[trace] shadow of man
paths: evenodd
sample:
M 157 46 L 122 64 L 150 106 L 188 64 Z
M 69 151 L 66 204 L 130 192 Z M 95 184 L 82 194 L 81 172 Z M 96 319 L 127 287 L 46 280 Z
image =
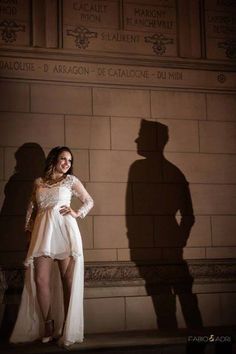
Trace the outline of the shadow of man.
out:
M 185 322 L 188 329 L 202 328 L 202 320 L 196 295 L 192 293 L 193 278 L 190 273 L 186 262 L 183 258 L 183 249 L 186 245 L 194 220 L 193 208 L 188 183 L 184 175 L 179 168 L 165 158 L 164 153 L 164 148 L 169 139 L 167 126 L 157 122 L 142 120 L 138 137 L 135 141 L 137 145 L 137 151 L 144 159 L 137 160 L 130 166 L 126 199 L 126 221 L 131 259 L 137 265 L 140 275 L 144 280 L 147 293 L 152 299 L 156 315 L 158 329 L 165 331 L 177 330 L 178 326 L 176 311 L 176 297 L 178 297 Z M 137 252 L 139 247 L 146 248 L 145 262 L 141 261 L 144 257 Z M 148 262 L 148 254 L 153 258 Z M 137 239 L 141 237 L 142 243 Z
M 5 186 L 4 193 L 4 199 L 0 214 L 0 246 L 1 262 L 0 267 L 3 268 L 6 275 L 6 280 L 7 290 L 4 296 L 4 302 L 14 301 L 14 297 L 22 286 L 22 273 L 15 269 L 22 269 L 27 250 L 27 240 L 24 229 L 26 212 L 33 184 L 34 179 L 42 175 L 45 163 L 45 155 L 41 146 L 36 143 L 25 143 L 15 151 L 15 158 L 16 162 L 14 174 L 9 179 Z M 5 304 L 2 316 L 1 331 L 1 335 L 5 337 L 9 334 L 10 328 L 13 325 L 17 311 L 16 306 Z M 14 268 L 14 272 L 10 271 Z M 9 297 L 13 300 L 8 300 Z

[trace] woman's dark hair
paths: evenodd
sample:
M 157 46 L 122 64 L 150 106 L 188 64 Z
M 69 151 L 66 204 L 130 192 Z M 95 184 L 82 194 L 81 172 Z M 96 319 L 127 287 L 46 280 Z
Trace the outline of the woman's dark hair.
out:
M 52 176 L 54 168 L 56 165 L 58 161 L 59 156 L 62 152 L 66 151 L 70 153 L 71 155 L 71 165 L 70 169 L 66 172 L 66 175 L 71 174 L 73 174 L 73 155 L 71 151 L 68 147 L 64 146 L 57 146 L 50 151 L 46 159 L 46 161 L 44 171 L 44 178 L 46 179 L 50 179 Z

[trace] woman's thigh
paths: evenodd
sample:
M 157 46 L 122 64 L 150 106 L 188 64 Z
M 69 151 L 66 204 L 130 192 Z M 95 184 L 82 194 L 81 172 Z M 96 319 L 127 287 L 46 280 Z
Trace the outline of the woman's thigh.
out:
M 72 256 L 62 260 L 58 260 L 58 263 L 62 280 L 68 284 L 66 285 L 70 285 L 71 282 L 73 277 L 74 268 L 75 262 Z
M 50 282 L 51 275 L 53 262 L 53 259 L 49 257 L 43 256 L 39 256 L 41 257 L 37 257 L 34 259 L 35 275 L 35 280 L 37 284 L 49 284 Z

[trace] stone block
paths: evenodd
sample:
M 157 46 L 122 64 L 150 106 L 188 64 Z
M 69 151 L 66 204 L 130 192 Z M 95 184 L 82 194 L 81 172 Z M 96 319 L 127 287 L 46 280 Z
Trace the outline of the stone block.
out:
M 142 119 L 136 118 L 119 118 L 111 117 L 111 146 L 113 150 L 137 150 L 137 146 L 136 139 L 138 138 Z M 155 132 L 150 132 L 144 139 L 143 137 L 142 146 L 145 151 L 151 151 L 156 150 L 157 137 Z
M 5 190 L 6 182 L 4 181 L 0 181 L 0 209 L 1 211 L 4 202 L 5 196 Z
M 85 299 L 85 333 L 116 332 L 125 330 L 125 309 L 124 298 L 114 298 L 87 299 Z
M 173 163 L 177 167 L 180 169 L 190 183 L 235 183 L 236 167 L 236 156 L 227 154 L 209 154 L 175 153 L 166 153 L 165 156 L 169 162 Z M 164 165 L 164 174 L 169 181 L 174 180 L 173 177 L 172 169 L 165 169 Z
M 157 121 L 164 124 L 168 127 L 169 135 L 169 139 L 165 147 L 165 151 L 182 152 L 199 152 L 199 140 L 198 125 L 197 121 L 179 120 L 173 120 L 167 119 L 165 120 L 159 120 Z M 159 140 L 163 136 L 159 133 Z
M 118 261 L 158 261 L 163 258 L 162 257 L 162 249 L 160 248 L 154 248 L 148 247 L 150 248 L 142 248 L 122 249 L 118 249 Z
M 125 183 L 87 183 L 88 190 L 95 202 L 95 205 L 91 212 L 92 215 L 125 215 L 126 211 L 126 207 L 125 203 L 127 184 Z
M 73 148 L 90 149 L 110 149 L 110 123 L 109 118 L 105 117 L 93 117 L 71 116 L 66 116 L 66 126 L 65 130 L 66 138 L 66 144 Z
M 236 153 L 236 123 L 232 122 L 211 122 L 199 122 L 200 134 L 200 152 L 209 153 Z
M 230 94 L 207 94 L 207 116 L 208 120 L 221 121 L 236 121 L 236 113 L 235 115 L 236 107 L 236 95 Z
M 126 297 L 126 330 L 140 330 L 155 329 L 157 328 L 157 324 L 155 310 L 153 304 L 152 299 L 149 295 L 145 297 L 142 296 L 138 297 Z
M 88 150 L 76 150 L 72 149 L 73 157 L 74 157 L 73 172 L 82 182 L 86 182 L 89 181 L 89 154 Z
M 15 178 L 19 181 L 32 180 L 42 175 L 44 168 L 46 155 L 47 155 L 50 149 L 43 149 L 39 144 L 35 143 L 27 143 L 22 145 L 18 148 L 8 147 L 4 149 L 4 179 L 8 180 L 11 178 Z M 17 170 L 17 175 L 14 174 Z
M 26 248 L 25 251 L 13 251 L 15 252 L 10 251 L 6 251 L 2 249 L 0 252 L 1 266 L 7 269 L 13 269 L 15 266 L 17 270 L 18 269 L 22 268 L 22 265 L 26 257 Z M 19 303 L 19 299 L 18 298 L 16 302 L 17 304 Z M 15 297 L 17 298 L 17 294 Z
M 236 299 L 236 294 L 235 292 L 233 293 L 224 293 L 220 294 L 221 308 L 221 325 L 226 326 L 235 326 L 236 324 L 236 305 L 235 307 Z
M 211 224 L 210 217 L 208 216 L 203 216 L 197 215 L 195 218 L 195 222 L 191 230 L 190 235 L 187 242 L 187 247 L 191 247 L 191 248 L 195 247 L 199 247 L 210 246 L 212 241 L 211 240 Z
M 121 151 L 113 151 L 95 150 L 91 150 L 90 153 L 91 177 L 91 181 L 102 182 L 124 182 L 128 180 L 129 173 L 129 169 L 131 165 L 139 156 L 135 152 Z
M 94 88 L 93 93 L 93 111 L 95 115 L 134 117 L 149 117 L 150 115 L 149 92 L 144 90 L 128 89 Z
M 12 82 L 1 82 L 0 85 L 1 98 L 0 103 L 0 110 L 3 111 L 26 112 L 30 111 L 29 110 L 29 86 L 28 84 Z
M 164 183 L 158 182 L 159 181 L 153 182 L 153 181 L 145 183 L 139 182 L 141 183 L 136 182 L 132 184 L 133 200 L 131 197 L 127 198 L 127 206 L 133 202 L 133 212 L 138 215 L 170 215 L 173 219 L 173 217 L 179 209 L 184 213 L 188 215 L 192 215 L 192 206 L 190 194 L 187 187 L 186 181 L 180 173 L 176 173 L 176 182 L 168 183 L 168 181 Z M 132 195 L 130 192 L 128 195 Z M 179 177 L 179 182 L 177 179 Z
M 211 246 L 211 228 L 210 217 L 206 216 L 196 216 L 194 224 L 193 222 L 193 218 L 183 214 L 182 220 L 183 224 L 190 230 L 189 236 L 185 234 L 185 228 L 180 226 L 181 220 L 181 216 L 177 215 L 176 217 L 172 216 L 161 216 L 155 217 L 155 243 L 156 247 L 185 247 L 187 240 L 187 247 L 193 248 L 196 247 Z
M 206 258 L 213 259 L 225 259 L 230 258 L 235 259 L 236 255 L 236 247 L 232 247 L 232 246 L 230 247 L 210 247 L 206 248 Z
M 65 85 L 33 84 L 31 86 L 31 112 L 48 113 L 52 113 L 71 114 L 90 115 L 92 114 L 91 93 L 91 89 L 87 87 L 80 87 Z
M 196 328 L 201 325 L 201 321 L 202 315 L 201 311 L 198 297 L 199 295 L 193 292 L 181 293 L 176 296 L 176 316 L 178 324 L 178 328 L 188 328 L 189 332 L 190 336 L 194 330 L 193 328 Z M 200 316 L 199 313 L 199 309 L 200 311 Z
M 104 248 L 102 249 L 111 248 L 128 248 L 128 244 L 129 244 L 127 236 L 127 230 L 125 224 L 125 216 L 94 216 L 94 247 L 97 249 Z
M 206 258 L 206 254 L 205 249 L 204 247 L 184 247 L 186 248 L 180 247 L 164 247 L 166 248 L 162 248 L 162 259 L 169 262 L 181 262 L 186 259 L 202 259 Z
M 183 249 L 183 259 L 187 259 L 185 260 L 192 259 L 202 259 L 206 258 L 206 251 L 204 247 L 187 247 Z
M 86 287 L 85 290 L 85 298 L 101 298 L 129 296 L 143 296 L 147 295 L 147 292 L 145 286 L 136 285 L 127 285 L 125 286 L 115 286 L 107 287 L 109 286 L 100 287 L 102 286 L 96 287 Z
M 92 249 L 93 247 L 94 242 L 93 238 L 93 217 L 88 215 L 83 219 L 77 219 L 77 222 L 80 230 L 84 249 Z
M 151 91 L 151 114 L 153 118 L 178 119 L 193 119 L 202 120 L 206 119 L 206 105 L 205 98 L 204 94 L 198 93 L 191 93 L 171 91 Z
M 0 150 L 0 180 L 4 179 L 4 151 L 1 147 Z
M 137 216 L 95 216 L 94 221 L 94 248 L 117 248 L 140 247 L 153 247 L 153 222 L 151 217 L 147 216 L 135 217 Z
M 212 214 L 219 215 L 236 214 L 236 185 L 216 184 L 209 185 L 205 184 L 196 184 L 194 185 L 190 185 L 190 187 L 193 203 L 194 210 L 195 214 L 209 215 Z
M 0 252 L 10 252 L 25 251 L 26 253 L 27 247 L 27 241 L 24 229 L 25 220 L 25 216 L 15 215 L 6 215 L 4 211 L 8 208 L 6 205 L 1 211 L 0 223 L 1 231 L 1 239 Z M 11 203 L 8 201 L 9 205 Z
M 117 257 L 116 250 L 114 249 L 106 249 L 102 250 L 90 249 L 86 249 L 85 248 L 84 253 L 85 262 L 100 262 L 113 261 L 117 261 Z
M 181 304 L 178 297 L 176 297 L 176 316 L 178 327 L 179 328 L 186 328 L 186 324 L 183 314 Z
M 52 147 L 64 144 L 64 121 L 61 115 L 32 114 L 14 113 L 3 113 L 0 118 L 0 136 L 1 146 L 15 146 L 19 147 L 25 143 L 35 143 L 45 147 Z
M 235 237 L 236 229 L 236 220 L 235 215 L 226 215 L 222 216 L 218 215 L 219 216 L 212 216 L 212 245 L 215 246 L 227 247 L 232 246 L 236 246 L 236 241 Z
M 203 325 L 207 327 L 207 326 L 211 327 L 218 326 L 222 325 L 221 320 L 220 298 L 220 294 L 216 294 L 210 293 L 212 294 L 198 294 L 198 301 L 199 307 L 203 322 Z

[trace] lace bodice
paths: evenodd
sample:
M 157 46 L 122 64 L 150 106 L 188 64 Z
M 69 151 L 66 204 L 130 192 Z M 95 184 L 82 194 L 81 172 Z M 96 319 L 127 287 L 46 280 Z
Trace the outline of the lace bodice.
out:
M 93 206 L 93 200 L 82 184 L 77 177 L 72 175 L 68 175 L 61 181 L 53 184 L 49 184 L 46 182 L 44 182 L 42 178 L 39 178 L 34 181 L 34 185 L 30 201 L 28 207 L 27 211 L 26 218 L 25 230 L 32 231 L 33 226 L 35 217 L 36 217 L 37 213 L 49 208 L 53 208 L 57 206 L 70 205 L 71 200 L 72 196 L 78 197 L 82 201 L 83 205 L 81 207 L 78 211 L 80 218 L 84 218 Z

